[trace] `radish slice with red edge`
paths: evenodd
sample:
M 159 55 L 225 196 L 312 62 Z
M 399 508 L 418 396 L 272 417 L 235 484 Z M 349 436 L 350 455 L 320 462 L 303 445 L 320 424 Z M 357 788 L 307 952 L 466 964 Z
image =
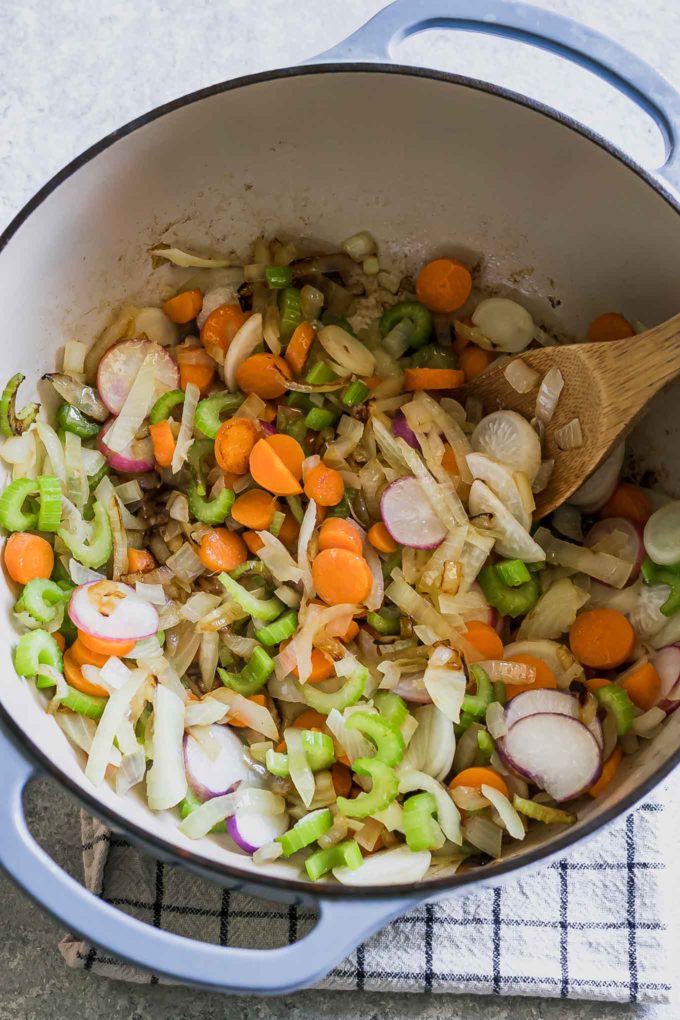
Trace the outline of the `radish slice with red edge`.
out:
M 191 788 L 199 799 L 206 800 L 232 792 L 241 781 L 253 779 L 254 773 L 248 766 L 244 757 L 244 746 L 238 737 L 226 726 L 214 724 L 207 727 L 209 740 L 215 741 L 218 747 L 216 757 L 210 757 L 207 749 L 189 733 L 185 734 L 184 747 L 184 757 L 187 780 Z
M 153 444 L 150 438 L 135 440 L 126 450 L 121 453 L 114 452 L 106 445 L 105 436 L 114 423 L 116 418 L 110 418 L 103 427 L 97 439 L 98 448 L 112 468 L 123 473 L 143 473 L 153 470 L 154 464 Z
M 674 645 L 663 648 L 654 655 L 651 661 L 659 676 L 661 681 L 660 695 L 657 703 L 658 707 L 668 714 L 672 714 L 680 705 L 680 647 Z
M 611 554 L 633 564 L 626 586 L 631 584 L 638 578 L 645 555 L 645 549 L 643 541 L 643 529 L 635 523 L 623 518 L 614 517 L 601 520 L 592 527 L 585 536 L 584 545 L 589 548 L 605 540 L 616 532 L 621 536 L 620 547 L 610 549 Z
M 597 781 L 602 769 L 602 753 L 595 738 L 585 725 L 568 715 L 552 713 L 538 713 L 526 716 L 513 724 L 505 736 L 496 740 L 496 748 L 506 766 L 538 786 L 559 802 L 571 800 L 586 791 Z
M 151 603 L 137 595 L 134 589 L 123 583 L 104 579 L 90 582 L 77 587 L 72 593 L 68 610 L 70 618 L 77 628 L 92 637 L 120 641 L 138 641 L 156 634 L 160 625 L 157 610 Z
M 534 691 L 526 691 L 510 698 L 505 710 L 505 719 L 509 730 L 518 720 L 530 715 L 546 713 L 557 714 L 563 714 L 580 721 L 580 713 L 581 707 L 578 699 L 566 692 L 549 689 L 538 689 Z M 597 742 L 601 750 L 604 745 L 602 727 L 596 716 L 587 726 Z M 511 695 L 511 686 L 508 691 Z
M 102 401 L 113 414 L 118 414 L 123 406 L 138 373 L 147 355 L 154 359 L 154 375 L 156 382 L 156 395 L 159 396 L 168 391 L 178 388 L 179 382 L 179 371 L 175 362 L 168 352 L 158 344 L 147 340 L 137 339 L 124 341 L 111 347 L 100 361 L 97 373 L 97 388 Z
M 412 475 L 397 479 L 386 487 L 382 495 L 380 504 L 382 520 L 391 536 L 396 542 L 404 546 L 422 549 L 436 549 L 446 537 L 446 528 L 435 513 L 420 483 Z
M 283 812 L 275 815 L 249 810 L 237 810 L 235 814 L 227 819 L 227 832 L 236 845 L 247 853 L 252 854 L 263 846 L 274 841 L 289 828 L 289 819 L 287 813 Z

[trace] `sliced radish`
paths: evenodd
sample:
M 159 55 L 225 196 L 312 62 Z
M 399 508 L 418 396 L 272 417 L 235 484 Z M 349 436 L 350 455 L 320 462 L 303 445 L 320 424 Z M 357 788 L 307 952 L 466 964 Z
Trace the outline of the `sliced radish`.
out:
M 156 634 L 160 625 L 157 610 L 151 603 L 137 595 L 134 589 L 121 582 L 106 580 L 97 580 L 79 586 L 72 593 L 68 609 L 69 615 L 76 627 L 92 637 L 122 641 L 137 641 Z
M 405 416 L 401 410 L 397 410 L 392 419 L 392 432 L 395 437 L 401 438 L 413 449 L 420 451 L 420 445 L 413 431 L 408 424 Z
M 537 434 L 525 418 L 513 411 L 501 410 L 492 413 L 483 418 L 473 432 L 470 440 L 473 451 L 485 454 L 517 471 L 523 472 L 532 483 L 539 469 L 541 461 L 541 444 Z
M 563 714 L 580 721 L 580 705 L 578 699 L 566 692 L 550 689 L 538 689 L 534 691 L 525 691 L 511 698 L 505 710 L 505 717 L 508 730 L 520 719 L 530 715 L 542 713 Z M 604 745 L 602 727 L 596 716 L 587 727 L 595 738 L 601 750 Z
M 447 531 L 444 525 L 436 515 L 419 482 L 412 475 L 397 479 L 385 488 L 381 498 L 381 515 L 384 523 L 392 538 L 400 544 L 409 547 L 423 549 L 433 549 L 439 546 L 446 536 Z
M 231 792 L 242 781 L 253 778 L 253 773 L 249 768 L 244 757 L 244 745 L 229 727 L 215 724 L 208 727 L 210 740 L 216 742 L 219 748 L 215 758 L 211 757 L 207 750 L 189 733 L 185 734 L 184 747 L 184 757 L 188 783 L 194 792 L 202 801 Z
M 606 503 L 613 493 L 616 487 L 623 462 L 625 450 L 624 442 L 615 446 L 611 453 L 596 470 L 570 498 L 569 502 L 581 508 L 588 513 L 596 510 Z
M 652 560 L 656 563 L 664 565 L 672 565 L 680 562 L 680 500 L 667 503 L 654 512 L 647 522 L 644 529 L 644 544 L 647 552 Z
M 99 434 L 97 441 L 98 448 L 113 469 L 125 473 L 142 473 L 153 470 L 154 464 L 153 444 L 150 438 L 134 441 L 128 449 L 121 453 L 114 452 L 106 445 L 105 436 L 116 420 L 113 416 L 106 423 Z
M 660 695 L 657 703 L 660 708 L 668 714 L 672 714 L 680 705 L 680 647 L 674 645 L 663 648 L 653 656 L 651 661 L 659 676 L 661 681 Z
M 599 777 L 602 767 L 602 753 L 595 738 L 585 725 L 568 715 L 551 713 L 536 713 L 518 720 L 509 730 L 506 736 L 495 741 L 498 752 L 507 766 L 538 786 L 559 802 L 573 799 L 588 789 Z
M 245 852 L 251 854 L 265 845 L 272 842 L 289 828 L 289 819 L 286 811 L 276 815 L 250 811 L 237 810 L 235 814 L 227 819 L 227 831 L 232 840 Z
M 587 533 L 584 540 L 584 546 L 590 547 L 607 540 L 618 533 L 619 538 L 609 540 L 609 544 L 605 551 L 634 564 L 626 586 L 632 584 L 638 576 L 645 556 L 645 549 L 643 541 L 643 531 L 639 525 L 624 518 L 606 518 L 595 524 Z
M 158 396 L 179 386 L 179 373 L 176 363 L 167 351 L 158 344 L 147 340 L 138 339 L 123 341 L 110 348 L 100 361 L 97 374 L 97 387 L 102 401 L 113 414 L 118 414 L 147 355 L 151 355 L 154 360 L 156 391 Z

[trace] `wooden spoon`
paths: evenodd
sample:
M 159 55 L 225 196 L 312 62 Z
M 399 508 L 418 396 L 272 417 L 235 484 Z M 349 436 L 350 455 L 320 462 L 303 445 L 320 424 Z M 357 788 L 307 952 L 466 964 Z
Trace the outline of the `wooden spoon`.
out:
M 625 437 L 639 420 L 653 396 L 680 374 L 680 314 L 640 335 L 617 341 L 584 343 L 533 349 L 516 356 L 543 376 L 554 366 L 562 373 L 564 384 L 554 416 L 546 428 L 543 445 L 544 457 L 555 460 L 554 470 L 547 488 L 536 496 L 535 519 L 548 514 L 567 499 L 601 463 L 616 442 Z M 509 362 L 491 367 L 463 389 L 463 394 L 481 399 L 485 415 L 499 409 L 515 410 L 528 419 L 534 418 L 538 383 L 528 394 L 520 394 L 507 382 L 504 372 Z M 579 419 L 584 441 L 580 447 L 563 451 L 555 444 L 554 433 L 575 418 Z

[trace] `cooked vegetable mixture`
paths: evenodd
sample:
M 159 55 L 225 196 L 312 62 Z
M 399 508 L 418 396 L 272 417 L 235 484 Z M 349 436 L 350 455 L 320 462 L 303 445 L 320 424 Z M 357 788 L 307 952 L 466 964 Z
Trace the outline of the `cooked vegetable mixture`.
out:
M 652 739 L 680 699 L 680 505 L 621 479 L 621 446 L 552 518 L 533 524 L 534 495 L 548 484 L 552 468 L 541 449 L 564 384 L 558 369 L 541 377 L 520 359 L 528 345 L 554 343 L 518 301 L 479 292 L 469 267 L 450 257 L 428 262 L 413 281 L 384 268 L 370 233 L 348 237 L 338 253 L 300 257 L 293 244 L 257 239 L 247 266 L 160 246 L 151 255 L 177 282 L 162 307 L 125 307 L 94 344 L 67 342 L 61 370 L 44 376 L 61 400 L 49 424 L 35 403 L 17 411 L 21 374 L 8 381 L 0 403 L 1 454 L 13 477 L 0 498 L 6 570 L 16 590 L 16 672 L 42 692 L 46 709 L 83 754 L 84 772 L 95 787 L 108 781 L 120 795 L 140 786 L 152 811 L 173 811 L 186 838 L 210 837 L 262 864 L 289 857 L 309 879 L 363 885 L 411 882 L 496 860 L 533 826 L 570 826 L 588 797 L 599 797 L 640 741 Z M 537 396 L 533 421 L 503 409 L 483 417 L 474 395 L 459 403 L 456 392 L 501 356 L 512 387 Z M 590 325 L 588 340 L 612 340 L 635 332 L 621 314 L 605 313 Z M 566 449 L 583 441 L 576 419 L 556 439 Z

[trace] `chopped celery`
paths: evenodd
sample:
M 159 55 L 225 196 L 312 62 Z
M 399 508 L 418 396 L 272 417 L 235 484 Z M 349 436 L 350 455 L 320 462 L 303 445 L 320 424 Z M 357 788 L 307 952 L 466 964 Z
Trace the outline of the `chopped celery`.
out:
M 153 405 L 149 414 L 149 420 L 150 424 L 158 424 L 162 421 L 169 418 L 175 407 L 183 404 L 185 397 L 184 391 L 180 389 L 178 390 L 172 390 L 163 394 Z
M 404 740 L 398 728 L 392 722 L 375 714 L 364 712 L 354 712 L 344 721 L 345 729 L 350 730 L 356 729 L 370 739 L 376 745 L 376 759 L 390 766 L 396 766 L 403 757 L 405 749 Z
M 46 532 L 56 532 L 60 526 L 62 506 L 62 494 L 59 480 L 53 476 L 42 475 L 38 477 L 39 499 L 38 530 Z
M 220 392 L 205 398 L 198 403 L 195 416 L 195 428 L 210 439 L 214 439 L 223 422 L 220 416 L 223 412 L 232 413 L 243 403 L 244 397 L 241 393 Z
M 529 580 L 516 587 L 511 587 L 503 582 L 495 565 L 487 565 L 480 573 L 477 579 L 488 602 L 497 609 L 503 615 L 508 615 L 514 618 L 528 613 L 537 602 L 540 594 L 540 588 L 538 582 L 532 574 Z
M 403 803 L 403 816 L 404 834 L 408 847 L 415 852 L 425 850 L 439 849 L 443 845 L 445 838 L 440 827 L 434 817 L 437 805 L 434 796 L 428 792 L 423 792 L 410 797 Z
M 292 269 L 288 266 L 266 265 L 264 271 L 265 281 L 271 289 L 282 289 L 290 286 L 292 282 L 293 276 Z
M 372 787 L 370 792 L 363 792 L 353 799 L 338 797 L 336 802 L 339 811 L 349 818 L 364 818 L 375 814 L 387 808 L 397 797 L 399 788 L 399 781 L 395 770 L 376 758 L 357 758 L 352 765 L 353 771 L 361 776 L 369 776 L 372 780 Z
M 464 712 L 474 717 L 480 717 L 484 716 L 487 708 L 491 702 L 493 697 L 493 689 L 490 680 L 486 671 L 477 664 L 471 664 L 469 668 L 471 676 L 475 681 L 476 687 L 476 692 L 474 695 L 466 694 L 463 699 L 462 707 Z
M 15 532 L 29 531 L 37 527 L 38 514 L 31 511 L 26 512 L 23 508 L 27 498 L 38 494 L 38 484 L 34 479 L 22 478 L 13 481 L 5 488 L 0 499 L 0 526 L 8 531 Z
M 385 310 L 380 320 L 380 333 L 384 338 L 398 323 L 405 319 L 409 319 L 413 324 L 413 331 L 410 338 L 410 347 L 415 348 L 422 347 L 427 341 L 432 331 L 432 314 L 422 303 L 415 301 L 404 301 L 396 304 Z
M 373 697 L 374 703 L 383 717 L 400 730 L 409 713 L 407 705 L 400 696 L 391 691 L 383 690 L 378 690 Z
M 311 881 L 316 881 L 334 868 L 342 866 L 355 870 L 359 868 L 363 862 L 363 856 L 360 848 L 355 840 L 346 840 L 331 847 L 318 850 L 305 860 L 306 871 Z
M 398 635 L 400 632 L 400 614 L 391 607 L 386 607 L 377 612 L 369 612 L 366 617 L 366 623 L 381 635 L 390 636 Z
M 617 732 L 619 736 L 623 736 L 631 730 L 635 716 L 634 705 L 626 691 L 618 685 L 612 683 L 594 690 L 595 696 L 600 705 L 612 714 L 616 723 Z
M 61 672 L 63 668 L 62 652 L 53 636 L 44 630 L 40 629 L 23 634 L 20 639 L 14 652 L 14 664 L 17 674 L 27 677 L 35 676 L 40 665 L 47 665 Z
M 188 484 L 187 494 L 189 509 L 191 513 L 199 522 L 211 525 L 215 525 L 223 523 L 230 512 L 235 499 L 234 492 L 230 489 L 224 488 L 214 499 L 210 500 L 199 494 L 197 484 L 193 481 Z
M 369 395 L 370 391 L 368 386 L 362 380 L 354 380 L 347 388 L 344 392 L 341 399 L 344 405 L 351 408 L 363 404 Z
M 495 565 L 497 573 L 503 583 L 510 587 L 515 588 L 531 580 L 531 575 L 524 562 L 518 559 L 512 560 L 503 560 Z
M 267 681 L 274 668 L 274 662 L 264 649 L 260 647 L 256 647 L 247 663 L 239 674 L 230 673 L 223 669 L 218 667 L 218 673 L 224 685 L 245 697 L 251 696 L 259 691 Z
M 334 371 L 324 361 L 317 361 L 309 370 L 305 378 L 306 382 L 311 385 L 318 385 L 327 384 L 336 381 L 338 377 Z
M 262 644 L 269 645 L 277 645 L 293 636 L 298 626 L 298 619 L 297 614 L 294 610 L 290 609 L 273 622 L 257 630 L 255 636 Z
M 49 623 L 54 620 L 57 614 L 57 607 L 64 604 L 68 600 L 69 594 L 53 581 L 41 578 L 35 578 L 26 584 L 15 606 L 15 612 L 26 612 L 38 623 Z
M 254 619 L 270 622 L 277 618 L 285 608 L 284 604 L 275 596 L 267 600 L 262 600 L 255 597 L 226 573 L 218 574 L 218 579 L 224 587 L 229 595 L 239 606 L 242 610 Z
M 548 805 L 540 804 L 528 799 L 522 798 L 515 794 L 512 802 L 515 810 L 534 820 L 542 822 L 545 824 L 573 824 L 576 820 L 576 816 L 565 811 Z
M 333 819 L 331 812 L 327 807 L 313 812 L 300 819 L 290 830 L 276 838 L 283 848 L 283 856 L 287 857 L 313 843 L 325 832 L 332 827 Z
M 321 431 L 324 429 L 332 427 L 338 419 L 338 415 L 326 408 L 319 408 L 313 407 L 308 413 L 304 420 L 306 427 L 314 431 Z
M 366 667 L 359 665 L 340 689 L 332 693 L 324 692 L 309 684 L 300 685 L 300 691 L 305 701 L 309 706 L 322 714 L 327 715 L 334 709 L 341 711 L 359 701 L 363 693 L 368 676 L 368 671 Z

